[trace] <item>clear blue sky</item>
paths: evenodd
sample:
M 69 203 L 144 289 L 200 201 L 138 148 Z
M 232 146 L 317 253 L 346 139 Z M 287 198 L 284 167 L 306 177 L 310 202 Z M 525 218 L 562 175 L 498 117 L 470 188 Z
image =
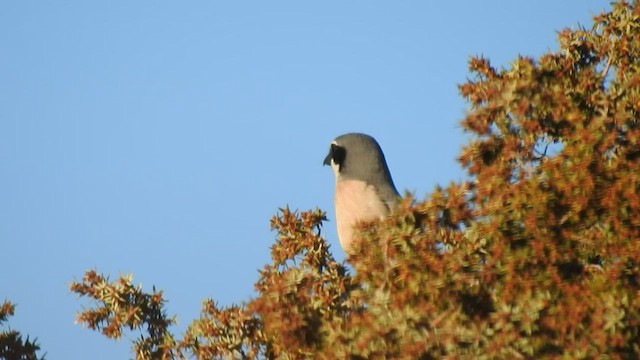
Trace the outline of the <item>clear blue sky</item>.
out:
M 504 66 L 519 54 L 535 56 L 557 47 L 556 34 L 561 28 L 591 23 L 591 16 L 609 6 L 607 1 L 582 0 L 429 2 L 425 1 L 220 2 L 206 1 L 3 1 L 0 8 L 0 300 L 9 299 L 18 305 L 10 327 L 38 338 L 49 359 L 130 359 L 129 340 L 114 342 L 73 323 L 82 302 L 68 292 L 68 285 L 90 268 L 116 277 L 129 272 L 149 291 L 152 285 L 165 290 L 169 313 L 179 315 L 178 333 L 199 313 L 201 300 L 210 296 L 223 304 L 250 300 L 258 271 L 269 259 L 269 250 L 275 235 L 269 231 L 269 219 L 282 206 L 303 210 L 321 207 L 333 219 L 333 173 L 321 165 L 331 140 L 342 133 L 356 131 L 371 134 L 381 142 L 397 187 L 423 198 L 437 185 L 459 180 L 465 176 L 455 159 L 465 138 L 458 124 L 467 108 L 456 87 L 467 78 L 467 58 L 479 53 Z M 337 258 L 343 259 L 332 221 L 324 228 Z

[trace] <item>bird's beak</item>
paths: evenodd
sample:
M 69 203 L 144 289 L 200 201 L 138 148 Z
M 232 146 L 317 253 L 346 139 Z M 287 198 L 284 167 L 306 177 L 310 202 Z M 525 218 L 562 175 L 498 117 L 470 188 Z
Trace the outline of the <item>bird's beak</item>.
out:
M 329 166 L 331 165 L 332 155 L 331 150 L 327 156 L 326 156 L 324 160 L 323 165 L 329 165 Z

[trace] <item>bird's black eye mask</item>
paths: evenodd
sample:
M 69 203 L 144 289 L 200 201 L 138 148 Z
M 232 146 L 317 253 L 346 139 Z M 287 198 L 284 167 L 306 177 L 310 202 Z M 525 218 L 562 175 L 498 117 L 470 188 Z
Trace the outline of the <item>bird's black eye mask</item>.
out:
M 343 164 L 346 154 L 346 150 L 342 147 L 332 143 L 329 152 L 329 153 L 325 158 L 323 164 L 326 165 L 331 165 L 331 160 L 341 168 Z

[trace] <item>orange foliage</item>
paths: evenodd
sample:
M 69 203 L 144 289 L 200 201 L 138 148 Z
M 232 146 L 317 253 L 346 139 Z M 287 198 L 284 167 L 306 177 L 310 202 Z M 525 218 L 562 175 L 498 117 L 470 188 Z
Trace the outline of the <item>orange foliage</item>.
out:
M 560 49 L 535 59 L 518 57 L 507 69 L 494 69 L 487 59 L 470 59 L 471 80 L 459 88 L 471 107 L 461 126 L 474 137 L 461 153 L 460 160 L 471 180 L 436 189 L 422 202 L 407 196 L 390 217 L 377 223 L 362 224 L 355 253 L 350 259 L 354 275 L 334 260 L 319 230 L 325 216 L 318 210 L 298 214 L 285 209 L 270 223 L 279 236 L 272 250 L 273 263 L 264 267 L 256 284 L 258 296 L 244 305 L 218 309 L 212 301 L 205 301 L 201 318 L 193 322 L 181 341 L 172 341 L 160 296 L 145 295 L 126 282 L 109 284 L 91 272 L 82 284 L 74 284 L 71 290 L 99 301 L 98 308 L 80 313 L 79 320 L 112 336 L 118 336 L 118 325 L 139 328 L 144 324 L 157 326 L 148 336 L 150 347 L 136 353 L 141 360 L 155 354 L 178 358 L 306 359 L 373 358 L 403 359 L 470 358 L 595 358 L 601 355 L 616 359 L 640 358 L 640 4 L 619 1 L 607 12 L 595 17 L 592 30 L 564 30 L 559 33 Z M 96 289 L 96 284 L 122 295 L 117 307 Z

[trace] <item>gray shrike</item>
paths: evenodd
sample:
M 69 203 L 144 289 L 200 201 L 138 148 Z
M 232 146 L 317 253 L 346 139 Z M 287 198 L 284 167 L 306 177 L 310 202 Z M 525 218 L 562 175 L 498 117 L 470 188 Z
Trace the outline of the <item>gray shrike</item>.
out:
M 331 143 L 329 153 L 324 160 L 324 165 L 330 165 L 335 175 L 335 209 L 338 238 L 345 253 L 350 254 L 353 234 L 353 226 L 359 221 L 370 221 L 386 217 L 392 208 L 396 206 L 400 199 L 392 179 L 382 151 L 376 140 L 368 135 L 357 133 L 348 133 L 338 137 Z

